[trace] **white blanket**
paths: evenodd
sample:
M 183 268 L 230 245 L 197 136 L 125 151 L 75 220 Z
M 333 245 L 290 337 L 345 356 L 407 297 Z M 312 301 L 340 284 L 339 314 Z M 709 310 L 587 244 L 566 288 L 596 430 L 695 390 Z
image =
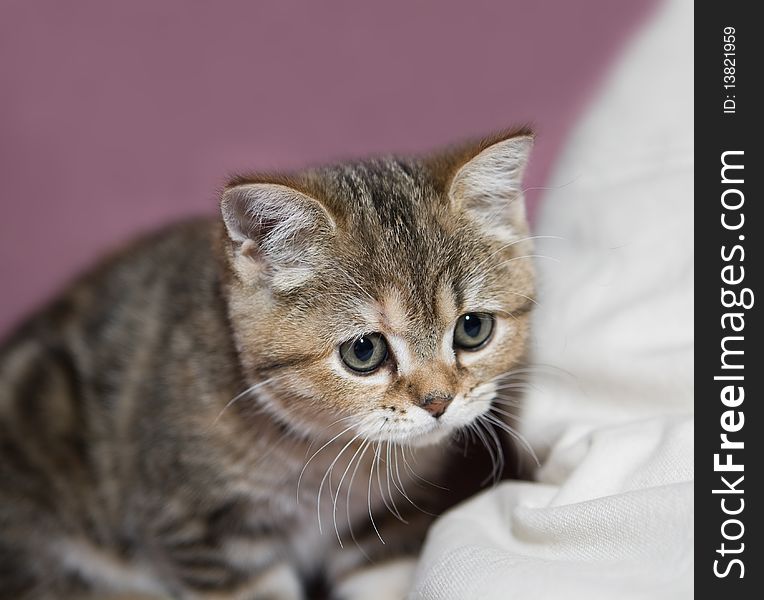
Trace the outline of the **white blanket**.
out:
M 565 240 L 539 239 L 536 253 L 558 258 L 561 264 L 539 258 L 540 304 L 536 313 L 535 363 L 546 366 L 534 369 L 521 428 L 542 459 L 536 483 L 507 482 L 446 514 L 432 529 L 418 567 L 412 597 L 418 599 L 548 599 L 691 598 L 693 591 L 693 110 L 692 3 L 688 0 L 667 0 L 638 35 L 617 64 L 567 146 L 543 205 L 536 233 L 542 236 L 562 236 Z

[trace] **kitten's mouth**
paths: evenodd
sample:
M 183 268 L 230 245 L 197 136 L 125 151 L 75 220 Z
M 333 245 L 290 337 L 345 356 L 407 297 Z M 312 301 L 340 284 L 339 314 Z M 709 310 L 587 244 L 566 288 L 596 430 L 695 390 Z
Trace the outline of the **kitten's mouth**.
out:
M 413 439 L 410 440 L 410 443 L 415 446 L 421 447 L 439 444 L 452 435 L 455 434 L 458 428 L 445 425 L 440 422 L 437 422 L 432 430 L 428 432 L 420 434 Z
M 412 446 L 416 447 L 433 445 L 441 442 L 456 432 L 458 428 L 451 424 L 446 423 L 440 420 L 430 419 L 429 424 L 426 420 L 418 421 L 413 420 L 389 426 L 387 422 L 383 422 L 382 426 L 370 424 L 359 427 L 358 431 L 362 434 L 363 438 L 373 443 L 392 443 Z
M 375 442 L 391 442 L 420 447 L 441 443 L 463 430 L 474 426 L 478 420 L 490 410 L 495 390 L 486 390 L 478 395 L 470 394 L 468 398 L 464 395 L 457 396 L 448 408 L 436 418 L 424 410 L 409 411 L 405 419 L 392 422 L 386 416 L 382 416 L 382 424 L 377 419 L 362 428 L 365 438 Z

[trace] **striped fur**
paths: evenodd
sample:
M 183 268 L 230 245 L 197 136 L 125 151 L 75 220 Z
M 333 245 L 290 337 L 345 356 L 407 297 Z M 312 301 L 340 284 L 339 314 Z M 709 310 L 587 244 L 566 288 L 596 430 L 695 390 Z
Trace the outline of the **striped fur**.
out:
M 463 430 L 472 426 L 481 441 L 498 444 L 501 431 L 473 426 L 491 408 L 498 378 L 521 363 L 526 346 L 533 277 L 519 181 L 529 147 L 529 132 L 520 130 L 427 157 L 372 159 L 284 175 L 250 176 L 233 179 L 221 198 L 223 219 L 203 219 L 176 225 L 135 242 L 71 285 L 57 300 L 25 322 L 0 347 L 0 599 L 118 598 L 237 598 L 366 597 L 392 597 L 405 591 L 410 568 L 433 516 L 477 490 L 492 464 L 480 443 L 470 443 Z M 386 335 L 396 362 L 362 378 L 344 368 L 336 353 L 339 343 L 373 330 Z M 490 310 L 498 322 L 489 347 L 467 355 L 451 347 L 455 320 L 461 313 Z M 446 394 L 454 400 L 437 423 L 421 406 L 421 398 Z

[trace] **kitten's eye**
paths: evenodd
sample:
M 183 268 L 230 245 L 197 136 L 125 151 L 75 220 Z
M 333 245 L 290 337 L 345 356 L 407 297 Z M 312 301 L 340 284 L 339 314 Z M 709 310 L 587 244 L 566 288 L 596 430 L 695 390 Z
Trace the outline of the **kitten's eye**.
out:
M 490 337 L 492 333 L 494 325 L 494 319 L 492 315 L 485 313 L 468 313 L 459 317 L 454 332 L 454 346 L 461 349 L 474 350 L 486 343 Z
M 383 336 L 378 333 L 371 333 L 358 338 L 344 343 L 339 346 L 340 355 L 345 365 L 355 372 L 367 374 L 377 369 L 386 359 L 388 355 L 387 344 Z

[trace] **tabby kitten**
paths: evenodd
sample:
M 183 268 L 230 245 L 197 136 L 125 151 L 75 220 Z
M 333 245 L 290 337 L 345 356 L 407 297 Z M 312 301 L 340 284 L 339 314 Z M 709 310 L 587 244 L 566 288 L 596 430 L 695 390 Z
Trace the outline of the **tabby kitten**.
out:
M 477 489 L 487 467 L 470 462 L 485 459 L 452 440 L 469 430 L 485 444 L 498 444 L 501 425 L 493 405 L 500 377 L 517 367 L 525 351 L 534 280 L 520 182 L 531 144 L 530 131 L 520 130 L 427 157 L 375 159 L 307 170 L 294 175 L 245 176 L 234 179 L 222 193 L 222 220 L 202 220 L 174 226 L 130 247 L 75 283 L 61 298 L 20 327 L 0 351 L 0 598 L 300 598 L 316 593 L 315 581 L 326 581 L 324 592 L 336 598 L 403 598 L 409 586 L 415 557 L 433 515 Z

